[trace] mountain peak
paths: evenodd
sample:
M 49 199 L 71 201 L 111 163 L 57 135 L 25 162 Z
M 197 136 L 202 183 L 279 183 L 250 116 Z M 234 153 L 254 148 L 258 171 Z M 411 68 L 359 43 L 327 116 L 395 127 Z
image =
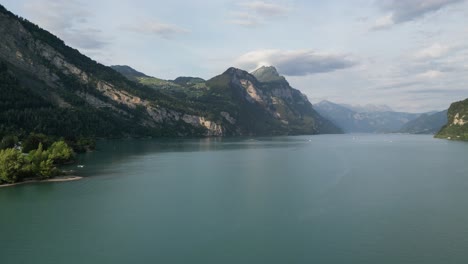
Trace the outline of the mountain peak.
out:
M 326 100 L 323 100 L 318 103 L 314 105 L 336 105 L 336 104 L 330 101 Z
M 278 73 L 277 69 L 273 66 L 263 66 L 250 73 L 253 75 L 261 82 L 266 82 L 283 81 L 286 79 Z
M 238 76 L 244 76 L 249 75 L 249 73 L 241 69 L 233 67 L 229 67 L 223 74 L 223 75 Z
M 266 71 L 270 72 L 279 76 L 279 74 L 277 70 L 274 66 L 262 66 L 256 70 L 254 71 Z

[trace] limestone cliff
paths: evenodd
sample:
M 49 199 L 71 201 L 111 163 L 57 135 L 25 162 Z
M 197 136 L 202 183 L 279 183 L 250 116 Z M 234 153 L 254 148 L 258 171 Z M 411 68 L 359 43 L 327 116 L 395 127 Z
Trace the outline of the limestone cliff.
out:
M 449 139 L 456 140 L 468 140 L 468 99 L 464 99 L 466 100 L 453 103 L 448 110 L 448 114 L 447 115 L 448 119 L 448 123 L 440 130 L 436 137 Z

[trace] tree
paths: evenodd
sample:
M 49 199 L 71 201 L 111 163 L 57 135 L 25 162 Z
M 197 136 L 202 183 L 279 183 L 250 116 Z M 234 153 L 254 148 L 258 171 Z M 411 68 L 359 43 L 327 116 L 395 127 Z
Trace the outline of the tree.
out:
M 93 138 L 79 137 L 80 138 L 76 138 L 70 139 L 72 138 L 67 139 L 66 143 L 77 153 L 83 153 L 89 151 L 95 150 L 96 146 L 96 142 Z
M 18 143 L 18 138 L 17 136 L 9 135 L 5 135 L 0 142 L 0 149 L 14 148 Z
M 47 159 L 40 162 L 39 167 L 39 176 L 44 179 L 49 178 L 58 174 L 57 168 L 54 165 L 52 160 L 51 159 Z
M 7 67 L 6 63 L 5 63 L 2 61 L 0 61 L 0 73 L 3 72 L 4 72 L 8 71 L 8 67 Z
M 39 145 L 37 149 L 30 151 L 26 158 L 29 164 L 29 171 L 35 176 L 40 174 L 41 172 L 41 162 L 48 159 L 48 154 L 47 152 L 43 150 L 43 146 L 40 142 Z
M 39 144 L 42 144 L 44 148 L 48 148 L 50 146 L 51 142 L 50 137 L 49 139 L 46 135 L 42 134 L 31 133 L 24 141 L 22 144 L 22 149 L 23 153 L 28 153 L 33 150 L 37 149 L 39 146 Z
M 25 169 L 27 167 L 24 157 L 21 152 L 15 149 L 11 149 L 0 150 L 0 180 L 4 182 L 10 183 L 14 183 L 22 179 L 26 172 Z
M 68 162 L 74 158 L 74 154 L 72 149 L 63 141 L 57 141 L 56 143 L 55 141 L 47 151 L 48 155 L 48 159 L 53 161 L 52 162 L 55 164 L 63 164 L 67 162 Z

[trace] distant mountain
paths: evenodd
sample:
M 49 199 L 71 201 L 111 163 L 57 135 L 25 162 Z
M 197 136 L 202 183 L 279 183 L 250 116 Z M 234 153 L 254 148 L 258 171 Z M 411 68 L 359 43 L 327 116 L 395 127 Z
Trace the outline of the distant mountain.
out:
M 110 67 L 124 76 L 128 79 L 137 83 L 153 88 L 171 96 L 180 97 L 184 98 L 184 94 L 189 91 L 183 91 L 185 90 L 182 84 L 185 78 L 191 78 L 189 77 L 180 77 L 180 79 L 176 81 L 165 80 L 151 76 L 145 74 L 139 71 L 138 71 L 131 67 L 126 65 L 114 65 Z M 187 83 L 183 84 L 186 85 Z
M 205 80 L 201 78 L 195 77 L 179 77 L 172 81 L 173 82 L 180 85 L 185 86 L 193 86 L 198 84 L 205 83 Z
M 433 113 L 433 112 L 423 114 L 417 118 L 407 123 L 398 131 L 402 133 L 419 134 L 434 134 L 438 132 L 447 122 L 447 110 L 443 110 L 445 111 L 437 112 Z
M 320 114 L 331 121 L 339 127 L 346 133 L 356 132 L 363 130 L 362 127 L 366 124 L 361 124 L 362 122 L 354 117 L 357 113 L 352 110 L 345 107 L 341 105 L 333 103 L 329 101 L 323 101 L 319 103 L 314 105 L 313 104 L 314 109 Z
M 420 116 L 420 114 L 407 113 L 388 111 L 380 111 L 385 108 L 381 108 L 373 112 L 358 112 L 352 109 L 350 109 L 348 105 L 341 105 L 327 101 L 323 101 L 314 105 L 314 108 L 323 116 L 333 122 L 347 133 L 389 133 L 399 131 L 404 124 Z
M 468 98 L 463 101 L 455 102 L 449 107 L 448 112 L 448 121 L 446 125 L 442 127 L 442 128 L 436 135 L 436 137 L 449 139 L 456 140 L 468 140 Z
M 343 104 L 343 106 L 354 111 L 358 113 L 362 113 L 379 112 L 394 112 L 393 109 L 386 105 L 376 105 L 372 104 L 360 105 L 351 105 Z

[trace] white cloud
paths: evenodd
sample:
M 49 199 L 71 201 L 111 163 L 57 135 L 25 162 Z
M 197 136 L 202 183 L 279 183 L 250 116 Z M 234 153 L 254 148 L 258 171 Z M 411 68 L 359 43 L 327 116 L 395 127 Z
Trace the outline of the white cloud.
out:
M 250 2 L 242 2 L 237 5 L 241 9 L 235 12 L 231 12 L 230 17 L 227 21 L 229 23 L 247 27 L 255 27 L 264 24 L 269 20 L 276 19 L 286 16 L 292 9 L 288 7 L 278 4 L 261 1 L 254 1 Z
M 269 3 L 262 1 L 255 1 L 251 2 L 247 2 L 238 4 L 248 9 L 249 10 L 253 11 L 260 15 L 269 17 L 276 16 L 281 16 L 287 14 L 290 10 L 289 8 L 277 4 Z
M 134 32 L 146 34 L 153 34 L 166 39 L 171 39 L 177 35 L 186 34 L 190 32 L 189 30 L 180 27 L 176 25 L 150 21 L 146 22 L 132 25 L 128 25 L 122 26 L 122 30 L 123 29 Z
M 377 30 L 387 28 L 393 25 L 394 25 L 393 16 L 392 14 L 388 14 L 388 15 L 381 17 L 380 18 L 376 20 L 375 24 L 372 28 L 372 29 Z
M 267 49 L 255 50 L 242 55 L 234 63 L 241 68 L 252 70 L 261 66 L 275 66 L 283 74 L 290 76 L 302 76 L 333 71 L 352 67 L 357 64 L 355 61 L 349 58 L 349 56 L 340 54 L 320 53 L 310 50 L 289 50 Z
M 430 59 L 439 58 L 447 54 L 452 49 L 451 47 L 447 45 L 443 45 L 439 43 L 434 43 L 434 44 L 419 51 L 414 56 L 418 59 Z
M 443 74 L 443 72 L 436 70 L 430 70 L 428 71 L 427 71 L 416 76 L 419 78 L 426 79 L 435 79 L 441 77 Z
M 406 22 L 415 20 L 419 18 L 423 17 L 428 14 L 438 11 L 448 6 L 457 3 L 465 1 L 463 0 L 381 0 L 376 2 L 381 10 L 385 12 L 386 14 L 378 19 L 377 20 L 372 28 L 373 29 L 384 29 L 392 26 L 392 25 Z
M 259 16 L 252 15 L 247 12 L 233 12 L 231 15 L 232 18 L 227 21 L 229 23 L 247 27 L 254 27 L 259 25 L 262 23 L 258 17 Z

